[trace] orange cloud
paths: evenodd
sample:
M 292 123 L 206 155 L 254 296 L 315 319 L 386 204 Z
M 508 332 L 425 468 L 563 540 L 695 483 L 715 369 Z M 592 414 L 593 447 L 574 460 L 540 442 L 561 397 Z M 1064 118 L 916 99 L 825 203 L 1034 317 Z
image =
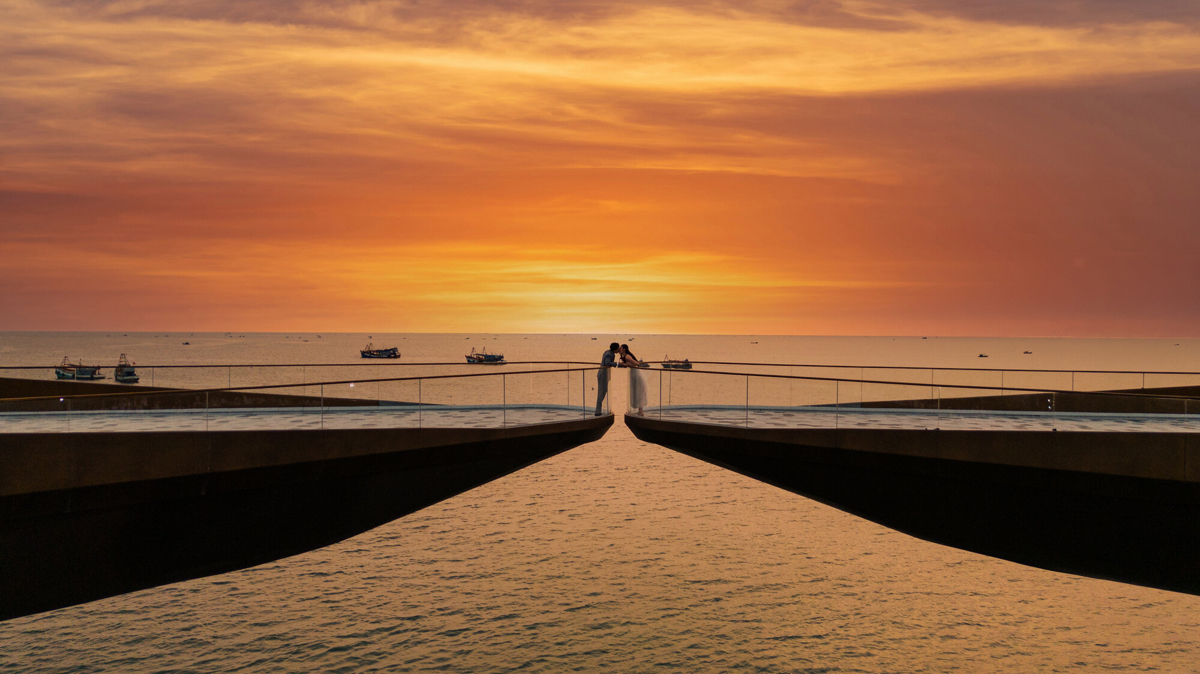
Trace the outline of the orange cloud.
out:
M 700 10 L 676 4 L 456 3 L 428 10 L 403 3 L 164 3 L 135 0 L 81 6 L 16 0 L 0 10 L 0 328 L 484 330 L 859 333 L 1191 334 L 1200 327 L 1193 287 L 1198 263 L 1200 62 L 1195 16 L 1177 3 L 1149 2 L 1132 14 L 1101 1 L 1043 13 L 1030 3 L 846 2 L 715 4 Z

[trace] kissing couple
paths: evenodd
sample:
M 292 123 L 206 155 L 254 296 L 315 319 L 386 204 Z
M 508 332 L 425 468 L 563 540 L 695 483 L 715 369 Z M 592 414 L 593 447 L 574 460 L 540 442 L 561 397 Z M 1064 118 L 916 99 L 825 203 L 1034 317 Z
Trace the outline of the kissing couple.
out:
M 602 357 L 601 368 L 598 372 L 598 396 L 595 415 L 600 416 L 602 412 L 602 406 L 607 393 L 611 367 L 625 367 L 630 368 L 630 390 L 629 409 L 637 408 L 636 416 L 644 416 L 643 409 L 647 401 L 647 387 L 644 376 L 640 369 L 645 367 L 636 357 L 629 348 L 627 344 L 619 344 L 613 341 Z

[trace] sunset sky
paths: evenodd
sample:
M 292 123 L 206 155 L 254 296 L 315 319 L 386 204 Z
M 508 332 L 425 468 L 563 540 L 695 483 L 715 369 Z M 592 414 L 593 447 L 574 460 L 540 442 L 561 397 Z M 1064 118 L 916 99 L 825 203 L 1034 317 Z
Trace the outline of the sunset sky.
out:
M 235 330 L 771 333 L 901 335 L 1200 336 L 1200 0 L 949 0 L 741 2 L 494 1 L 308 2 L 301 0 L 0 1 L 0 330 Z

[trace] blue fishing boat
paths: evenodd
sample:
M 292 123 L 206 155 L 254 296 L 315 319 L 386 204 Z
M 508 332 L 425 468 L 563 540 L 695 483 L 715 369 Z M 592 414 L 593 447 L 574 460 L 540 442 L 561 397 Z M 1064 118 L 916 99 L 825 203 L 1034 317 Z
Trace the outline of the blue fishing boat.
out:
M 100 372 L 100 366 L 84 366 L 81 362 L 77 364 L 70 363 L 69 358 L 65 356 L 62 362 L 55 370 L 56 377 L 59 379 L 76 380 L 96 380 L 105 378 Z
M 393 359 L 400 358 L 401 355 L 397 347 L 383 348 L 377 349 L 373 347 L 373 344 L 369 343 L 365 348 L 360 351 L 362 358 L 382 358 Z
M 692 365 L 688 359 L 681 360 L 673 359 L 669 359 L 664 355 L 664 360 L 661 364 L 663 369 L 692 370 Z
M 114 380 L 120 383 L 138 383 L 141 377 L 136 373 L 135 364 L 127 359 L 126 354 L 122 353 L 119 358 L 118 363 L 114 371 Z
M 501 354 L 488 354 L 485 348 L 478 352 L 472 347 L 471 353 L 465 356 L 467 362 L 473 364 L 504 364 L 504 356 Z

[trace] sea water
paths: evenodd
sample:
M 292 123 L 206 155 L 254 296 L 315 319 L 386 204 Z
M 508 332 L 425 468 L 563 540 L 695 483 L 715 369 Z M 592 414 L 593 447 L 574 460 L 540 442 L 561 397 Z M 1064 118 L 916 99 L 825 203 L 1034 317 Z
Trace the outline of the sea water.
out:
M 1200 598 L 1045 571 L 920 541 L 798 496 L 633 438 L 619 420 L 604 438 L 327 548 L 232 573 L 179 583 L 0 623 L 0 671 L 220 671 L 634 671 L 874 672 L 963 671 L 1194 671 L 1200 658 Z M 1200 340 L 1125 340 L 616 335 L 471 335 L 111 333 L 0 333 L 0 365 L 54 365 L 65 356 L 110 367 L 122 351 L 140 364 L 355 363 L 365 342 L 400 347 L 404 361 L 458 362 L 473 346 L 504 354 L 508 360 L 598 360 L 610 340 L 628 343 L 638 357 L 925 368 L 974 367 L 1014 368 L 1200 371 Z M 616 374 L 612 408 L 624 411 L 624 372 Z M 215 380 L 238 375 L 213 368 L 201 376 Z

